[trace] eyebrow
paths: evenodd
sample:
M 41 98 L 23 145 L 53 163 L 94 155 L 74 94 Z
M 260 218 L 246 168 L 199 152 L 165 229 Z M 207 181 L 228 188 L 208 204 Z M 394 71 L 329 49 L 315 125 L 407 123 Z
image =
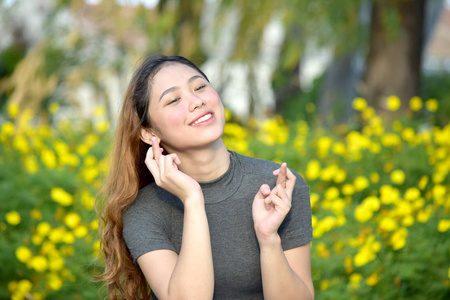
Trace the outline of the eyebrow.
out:
M 159 100 L 160 102 L 161 100 L 165 95 L 178 89 L 180 88 L 178 87 L 172 87 L 170 88 L 169 88 L 162 93 Z M 199 78 L 204 79 L 204 77 L 200 75 L 195 75 L 191 77 L 188 81 L 188 83 L 190 83 Z

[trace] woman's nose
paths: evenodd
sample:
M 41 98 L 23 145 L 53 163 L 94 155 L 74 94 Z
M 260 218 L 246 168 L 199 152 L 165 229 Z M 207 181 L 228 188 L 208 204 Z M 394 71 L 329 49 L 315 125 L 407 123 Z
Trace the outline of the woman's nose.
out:
M 190 111 L 194 111 L 195 109 L 199 108 L 205 104 L 205 101 L 197 95 L 193 93 L 190 96 L 190 101 L 189 105 Z

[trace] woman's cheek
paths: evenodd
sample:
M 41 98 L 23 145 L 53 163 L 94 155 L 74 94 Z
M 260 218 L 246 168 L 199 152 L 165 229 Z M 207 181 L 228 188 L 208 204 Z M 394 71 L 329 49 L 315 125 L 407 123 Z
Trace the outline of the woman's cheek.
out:
M 168 128 L 174 128 L 172 127 L 177 126 L 184 125 L 189 120 L 186 120 L 186 114 L 185 112 L 187 108 L 181 105 L 178 105 L 168 112 L 165 117 L 167 123 L 170 127 Z

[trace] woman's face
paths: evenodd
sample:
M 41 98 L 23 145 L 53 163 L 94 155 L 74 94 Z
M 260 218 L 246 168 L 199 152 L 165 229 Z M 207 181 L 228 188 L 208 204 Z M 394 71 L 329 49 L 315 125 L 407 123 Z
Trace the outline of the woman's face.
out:
M 224 109 L 219 96 L 215 90 L 205 78 L 196 70 L 186 65 L 179 63 L 174 63 L 165 66 L 155 74 L 151 83 L 151 90 L 149 111 L 151 123 L 151 130 L 160 140 L 161 145 L 169 152 L 177 152 L 185 150 L 208 146 L 221 138 L 225 122 Z

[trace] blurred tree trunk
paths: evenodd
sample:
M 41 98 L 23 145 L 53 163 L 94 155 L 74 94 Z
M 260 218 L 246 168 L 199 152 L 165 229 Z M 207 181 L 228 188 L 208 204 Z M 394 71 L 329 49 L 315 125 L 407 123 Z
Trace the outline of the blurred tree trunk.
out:
M 375 0 L 373 4 L 370 37 L 370 48 L 367 59 L 363 86 L 361 92 L 370 104 L 378 110 L 385 108 L 385 99 L 390 95 L 396 95 L 401 99 L 402 108 L 406 108 L 411 97 L 418 95 L 421 66 L 425 0 L 401 0 L 389 1 Z
M 196 63 L 202 62 L 205 58 L 200 46 L 200 21 L 203 9 L 203 0 L 196 0 L 194 1 L 179 1 L 178 6 L 177 27 L 175 29 L 175 41 L 174 49 L 175 53 L 186 57 L 193 60 Z

